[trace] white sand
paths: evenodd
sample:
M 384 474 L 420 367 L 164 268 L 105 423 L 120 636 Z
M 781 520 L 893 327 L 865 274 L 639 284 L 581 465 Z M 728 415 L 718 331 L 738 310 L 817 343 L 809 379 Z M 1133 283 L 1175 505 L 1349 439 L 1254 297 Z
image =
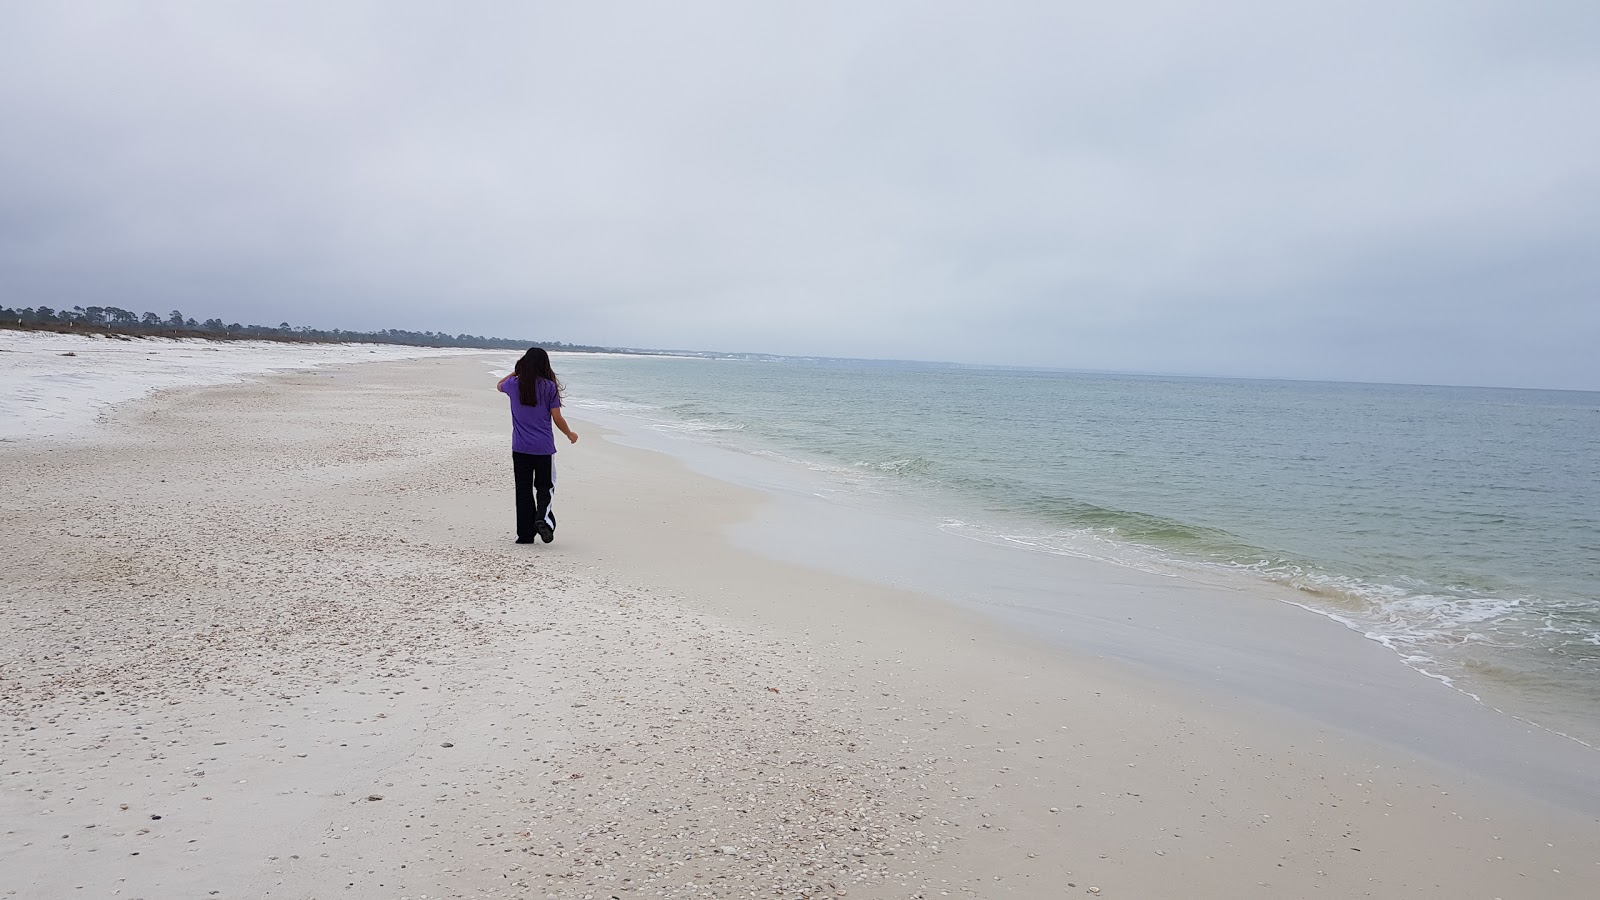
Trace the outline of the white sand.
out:
M 251 375 L 361 362 L 472 354 L 482 351 L 375 344 L 299 343 L 268 341 L 221 341 L 94 335 L 0 329 L 0 442 L 37 437 L 93 436 L 93 420 L 107 407 L 160 390 L 234 382 Z
M 1067 656 L 930 599 L 756 557 L 729 546 L 722 529 L 758 509 L 759 495 L 687 473 L 669 458 L 612 445 L 593 429 L 559 456 L 561 530 L 554 545 L 513 545 L 503 401 L 482 372 L 501 356 L 391 363 L 163 394 L 112 410 L 91 444 L 28 440 L 0 445 L 0 498 L 8 515 L 0 555 L 0 897 L 936 897 L 940 896 L 1265 897 L 1591 897 L 1600 878 L 1598 823 L 1343 734 Z

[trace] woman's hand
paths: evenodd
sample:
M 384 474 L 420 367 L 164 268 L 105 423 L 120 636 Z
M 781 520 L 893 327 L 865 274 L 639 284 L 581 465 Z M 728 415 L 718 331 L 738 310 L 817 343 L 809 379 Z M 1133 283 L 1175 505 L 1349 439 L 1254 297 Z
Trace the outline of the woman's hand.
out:
M 578 440 L 578 434 L 570 428 L 565 420 L 560 408 L 551 408 L 551 420 L 560 431 L 567 436 L 569 442 L 575 444 Z

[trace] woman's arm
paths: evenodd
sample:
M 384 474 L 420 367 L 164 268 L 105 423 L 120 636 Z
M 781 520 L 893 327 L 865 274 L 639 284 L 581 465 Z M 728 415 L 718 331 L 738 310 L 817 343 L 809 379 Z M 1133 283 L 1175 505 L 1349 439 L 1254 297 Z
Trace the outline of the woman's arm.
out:
M 565 420 L 559 407 L 550 409 L 552 422 L 566 435 L 570 443 L 576 443 L 578 440 L 578 434 L 569 427 Z
M 505 383 L 507 381 L 513 377 L 515 373 L 510 373 L 503 377 L 497 382 L 496 389 L 499 390 Z

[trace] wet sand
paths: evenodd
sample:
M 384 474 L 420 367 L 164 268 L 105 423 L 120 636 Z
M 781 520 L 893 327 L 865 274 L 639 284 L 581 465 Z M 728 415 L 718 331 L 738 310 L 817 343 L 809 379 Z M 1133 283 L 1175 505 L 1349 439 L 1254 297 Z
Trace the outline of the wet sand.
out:
M 559 454 L 557 543 L 513 545 L 505 412 L 488 370 L 508 356 L 375 364 L 169 393 L 116 408 L 94 442 L 1 444 L 0 619 L 0 896 L 237 897 L 1041 897 L 1589 897 L 1600 880 L 1600 830 L 1595 819 L 1399 753 L 1381 743 L 1069 653 L 938 599 L 750 554 L 726 538 L 769 503 L 760 493 L 692 473 L 664 455 L 620 446 L 570 412 L 584 440 Z

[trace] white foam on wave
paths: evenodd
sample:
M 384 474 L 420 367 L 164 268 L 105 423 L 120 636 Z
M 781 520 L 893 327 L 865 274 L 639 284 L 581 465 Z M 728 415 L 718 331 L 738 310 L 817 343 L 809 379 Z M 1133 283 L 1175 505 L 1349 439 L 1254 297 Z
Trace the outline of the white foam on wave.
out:
M 1324 593 L 1344 599 L 1343 605 L 1355 605 L 1346 613 L 1361 623 L 1359 629 L 1370 638 L 1392 649 L 1425 645 L 1442 646 L 1495 641 L 1503 630 L 1518 628 L 1531 602 L 1530 598 L 1454 595 L 1425 590 L 1419 586 L 1405 587 L 1310 570 L 1295 566 L 1222 565 L 1211 563 L 1186 563 L 1197 568 L 1222 568 L 1263 577 L 1274 583 L 1310 593 Z M 1328 605 L 1309 603 L 1293 604 L 1323 615 L 1331 615 Z
M 470 349 L 364 344 L 291 343 L 267 341 L 212 341 L 200 339 L 128 338 L 36 332 L 0 331 L 0 440 L 13 441 L 39 437 L 68 438 L 89 435 L 98 416 L 112 405 L 143 397 L 158 390 L 234 382 L 255 375 L 340 364 L 480 353 Z
M 941 531 L 978 542 L 1036 552 L 1102 562 L 1164 577 L 1178 577 L 1175 573 L 1161 566 L 1157 560 L 1143 558 L 1135 545 L 1110 540 L 1089 531 L 1059 531 L 1046 535 L 1026 533 L 1008 533 L 992 528 L 948 518 L 938 526 Z
M 854 466 L 865 471 L 881 473 L 898 476 L 916 475 L 931 469 L 933 465 L 931 461 L 922 457 L 906 457 L 881 461 L 865 460 L 858 460 L 854 462 Z
M 1339 623 L 1394 652 L 1406 666 L 1419 674 L 1436 681 L 1497 713 L 1593 750 L 1600 750 L 1600 746 L 1569 733 L 1488 703 L 1478 694 L 1463 687 L 1453 678 L 1434 669 L 1442 662 L 1430 655 L 1411 651 L 1411 641 L 1399 636 L 1367 630 L 1357 621 L 1322 608 L 1287 600 L 1289 604 Z
M 650 427 L 662 431 L 696 434 L 738 432 L 745 430 L 745 425 L 738 423 L 729 423 L 709 422 L 697 420 L 685 420 L 672 422 L 650 422 Z
M 1425 590 L 1419 585 L 1404 587 L 1282 564 L 1249 564 L 1172 560 L 1181 569 L 1258 577 L 1271 583 L 1328 599 L 1310 600 L 1275 594 L 1274 599 L 1336 622 L 1393 652 L 1405 666 L 1482 704 L 1480 695 L 1462 686 L 1456 676 L 1461 670 L 1460 648 L 1472 644 L 1509 646 L 1513 643 L 1530 602 L 1527 598 L 1448 595 Z
M 626 401 L 581 398 L 569 402 L 575 408 L 600 411 L 630 413 L 639 413 L 658 409 L 658 407 Z
M 767 449 L 754 449 L 749 451 L 752 455 L 789 465 L 798 466 L 814 472 L 822 473 L 850 481 L 859 481 L 864 473 L 850 467 L 803 459 Z
M 1273 598 L 1335 622 L 1394 652 L 1408 668 L 1481 702 L 1477 694 L 1463 689 L 1449 673 L 1454 664 L 1448 657 L 1450 648 L 1473 643 L 1495 643 L 1496 630 L 1513 625 L 1528 601 L 1518 598 L 1477 598 L 1430 593 L 1282 565 L 1228 563 L 1183 559 L 1142 544 L 1115 539 L 1091 529 L 1072 529 L 1049 532 L 1017 532 L 950 519 L 940 525 L 941 530 L 976 541 L 1028 551 L 1098 561 L 1165 577 L 1256 578 L 1299 591 L 1330 594 L 1330 600 L 1320 602 L 1274 593 Z
M 1400 587 L 1372 584 L 1349 578 L 1302 572 L 1299 585 L 1281 576 L 1267 579 L 1283 586 L 1299 587 L 1313 583 L 1324 590 L 1337 585 L 1340 592 L 1363 602 L 1360 610 L 1342 610 L 1277 594 L 1273 598 L 1339 624 L 1392 652 L 1405 667 L 1493 711 L 1593 750 L 1600 747 L 1577 736 L 1491 704 L 1448 673 L 1456 666 L 1446 653 L 1436 655 L 1431 649 L 1447 651 L 1453 645 L 1493 641 L 1492 626 L 1509 623 L 1526 605 L 1521 599 L 1451 597 L 1410 592 Z M 1028 551 L 1093 560 L 1175 578 L 1204 573 L 1260 577 L 1266 574 L 1259 567 L 1181 560 L 1140 545 L 1114 540 L 1087 530 L 1037 534 L 1007 534 L 992 528 L 951 519 L 941 524 L 940 530 L 978 541 Z M 1558 628 L 1554 630 L 1600 646 L 1600 633 L 1589 634 Z M 1478 629 L 1490 625 L 1490 634 Z
M 1505 716 L 1591 749 L 1600 747 L 1568 732 L 1491 704 L 1450 673 L 1459 671 L 1462 663 L 1451 654 L 1467 644 L 1510 645 L 1526 635 L 1528 613 L 1534 602 L 1530 598 L 1448 595 L 1424 591 L 1418 585 L 1403 587 L 1284 565 L 1253 564 L 1249 565 L 1185 560 L 1157 553 L 1160 564 L 1181 573 L 1219 573 L 1257 577 L 1291 589 L 1332 593 L 1356 604 L 1353 609 L 1335 605 L 1333 601 L 1311 602 L 1275 593 L 1275 599 L 1337 623 L 1394 653 L 1401 663 L 1413 671 Z M 1600 646 L 1600 632 L 1557 626 L 1552 618 L 1545 617 L 1543 630 Z
M 1481 703 L 1481 698 L 1476 694 L 1459 687 L 1454 678 L 1435 669 L 1439 661 L 1429 654 L 1415 651 L 1413 645 L 1419 642 L 1418 636 L 1390 634 L 1371 630 L 1361 622 L 1349 616 L 1305 603 L 1279 598 L 1286 603 L 1335 622 L 1394 652 L 1407 667 L 1426 677 L 1437 681 Z

